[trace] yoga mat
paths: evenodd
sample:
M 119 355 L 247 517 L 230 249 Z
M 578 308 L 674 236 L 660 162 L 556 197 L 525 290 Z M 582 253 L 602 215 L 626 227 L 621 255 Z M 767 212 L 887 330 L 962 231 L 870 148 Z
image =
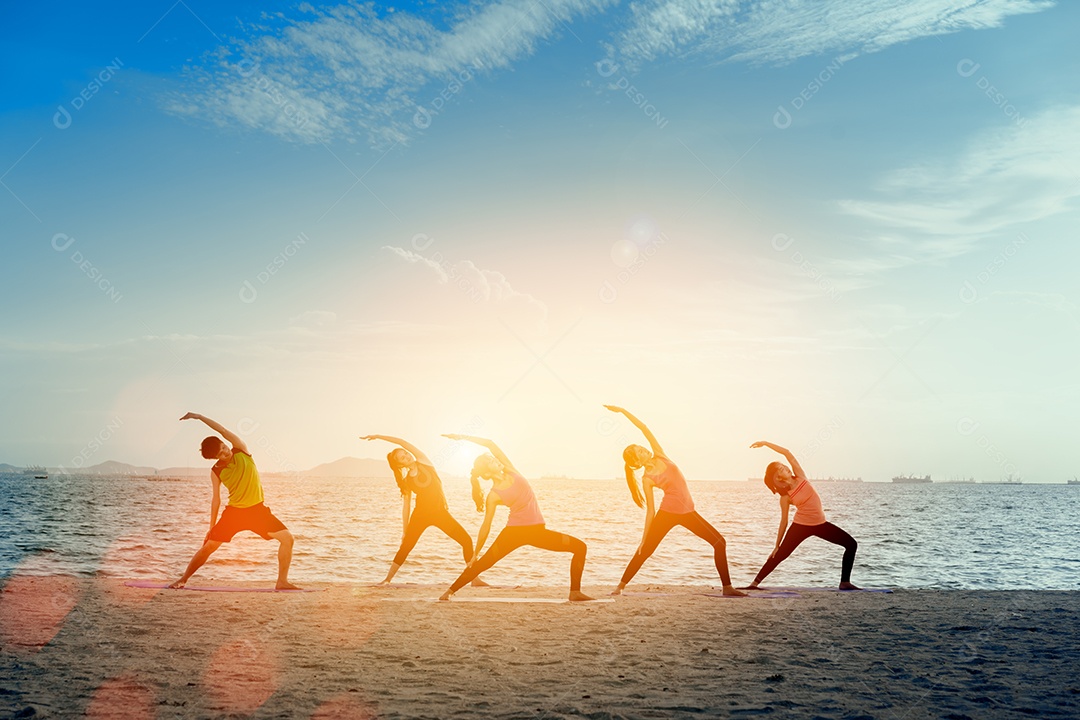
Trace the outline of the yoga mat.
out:
M 510 597 L 454 597 L 448 603 L 478 603 L 482 602 L 495 603 L 530 603 L 553 604 L 576 604 L 589 605 L 599 603 L 613 603 L 614 599 L 598 599 L 591 601 L 571 601 L 567 599 Z M 436 598 L 383 598 L 383 602 L 441 602 Z
M 437 588 L 446 589 L 447 583 L 438 584 L 402 583 L 392 583 L 388 585 L 374 584 L 369 584 L 362 586 L 365 587 L 379 589 L 404 589 L 427 588 Z M 478 587 L 468 586 L 473 590 L 500 589 L 516 589 L 522 587 L 519 585 L 490 585 Z
M 794 592 L 798 593 L 807 592 L 867 593 L 892 593 L 894 590 L 887 588 L 860 588 L 857 590 L 844 590 L 834 587 L 824 587 L 802 588 L 794 587 L 759 587 L 748 592 Z
M 780 591 L 776 592 L 757 592 L 743 596 L 729 596 L 722 593 L 697 593 L 704 596 L 731 599 L 741 599 L 780 598 L 796 598 L 800 596 L 797 592 L 789 591 Z
M 319 589 L 279 590 L 272 588 L 215 587 L 185 586 L 176 590 L 208 592 L 258 593 L 285 593 L 308 592 L 320 592 L 326 589 Z M 123 584 L 129 587 L 151 589 L 173 589 L 164 583 L 157 583 L 149 581 L 127 581 Z

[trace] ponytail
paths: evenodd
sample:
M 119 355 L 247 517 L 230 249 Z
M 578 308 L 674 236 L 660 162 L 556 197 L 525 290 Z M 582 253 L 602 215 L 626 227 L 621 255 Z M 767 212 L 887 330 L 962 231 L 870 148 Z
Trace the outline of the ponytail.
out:
M 627 482 L 633 499 L 637 506 L 642 508 L 645 507 L 642 491 L 637 480 L 634 469 L 629 464 L 625 464 L 624 469 Z
M 635 473 L 634 467 L 631 463 L 636 462 L 636 446 L 630 445 L 625 448 L 623 453 L 625 477 L 633 499 L 636 505 L 643 508 L 645 505 L 642 490 L 638 483 Z
M 472 488 L 472 495 L 478 512 L 483 512 L 485 504 L 485 497 L 480 484 L 478 471 L 474 468 L 470 476 L 470 481 Z

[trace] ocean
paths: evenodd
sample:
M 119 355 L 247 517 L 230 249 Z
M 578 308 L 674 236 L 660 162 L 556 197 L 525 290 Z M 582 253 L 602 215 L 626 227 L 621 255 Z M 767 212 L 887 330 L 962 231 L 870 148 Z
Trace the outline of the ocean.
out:
M 852 581 L 869 587 L 982 589 L 1080 589 L 1080 560 L 1077 556 L 1075 507 L 1080 487 L 1061 484 L 987 485 L 908 485 L 816 482 L 829 520 L 851 533 L 860 542 Z M 8 474 L 0 479 L 0 578 L 19 573 L 172 580 L 179 576 L 209 528 L 209 480 L 58 475 L 42 480 Z M 307 478 L 269 475 L 263 477 L 266 503 L 297 537 L 291 577 L 295 583 L 373 583 L 383 579 L 401 536 L 401 501 L 392 479 Z M 644 513 L 633 504 L 624 482 L 616 480 L 541 479 L 532 482 L 549 528 L 580 537 L 590 548 L 583 582 L 587 590 L 614 587 L 641 538 Z M 778 501 L 759 482 L 689 481 L 698 511 L 725 536 L 734 584 L 748 584 L 771 550 L 779 518 Z M 709 546 L 682 528 L 675 528 L 636 577 L 634 583 L 719 585 Z M 192 583 L 274 580 L 277 544 L 245 532 L 217 552 Z M 435 528 L 427 530 L 394 582 L 448 585 L 462 568 L 460 547 Z M 832 586 L 839 581 L 841 549 L 811 537 L 771 575 L 765 585 Z M 568 581 L 569 556 L 523 547 L 483 576 L 492 584 L 559 585 Z M 473 507 L 467 480 L 447 479 L 444 484 L 452 513 L 475 538 L 482 517 Z M 506 508 L 499 508 L 488 545 L 505 522 Z

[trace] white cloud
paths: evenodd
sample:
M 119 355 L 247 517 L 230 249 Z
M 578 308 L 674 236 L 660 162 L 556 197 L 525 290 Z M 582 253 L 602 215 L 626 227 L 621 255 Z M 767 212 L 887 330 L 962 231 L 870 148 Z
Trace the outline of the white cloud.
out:
M 166 101 L 166 109 L 177 114 L 205 118 L 219 124 L 258 128 L 287 139 L 303 142 L 325 141 L 336 135 L 364 136 L 377 147 L 404 141 L 424 127 L 480 73 L 504 68 L 533 53 L 542 41 L 561 32 L 565 22 L 610 4 L 613 0 L 506 0 L 485 5 L 458 17 L 445 32 L 416 15 L 396 11 L 380 17 L 372 8 L 355 3 L 327 10 L 301 7 L 315 19 L 286 20 L 284 27 L 275 31 L 259 28 L 263 34 L 240 41 L 217 57 L 217 65 L 190 70 L 189 86 Z M 440 93 L 450 98 L 437 108 Z
M 875 190 L 880 199 L 843 200 L 839 206 L 845 213 L 895 229 L 892 236 L 880 245 L 889 248 L 892 261 L 883 262 L 883 268 L 925 261 L 944 260 L 968 252 L 986 238 L 1024 223 L 1033 222 L 1076 209 L 1080 188 L 1080 106 L 1048 110 L 1029 119 L 1022 128 L 1012 124 L 978 133 L 956 157 L 930 159 L 899 169 L 885 177 Z
M 384 246 L 381 248 L 392 252 L 408 262 L 414 264 L 419 263 L 426 266 L 436 273 L 440 283 L 444 284 L 448 281 L 449 277 L 440 264 L 417 253 L 395 246 Z
M 476 302 L 488 303 L 517 313 L 532 321 L 542 325 L 547 320 L 548 312 L 547 306 L 532 295 L 515 290 L 505 276 L 501 272 L 479 268 L 472 261 L 464 260 L 454 262 L 444 261 L 440 263 L 403 248 L 385 245 L 383 249 L 388 250 L 412 264 L 422 264 L 434 272 L 440 284 L 450 284 L 463 292 L 464 296 Z
M 1037 12 L 1053 6 L 1052 0 L 922 0 L 898 3 L 893 0 L 761 0 L 754 3 L 736 0 L 652 0 L 631 4 L 632 21 L 615 42 L 614 51 L 631 64 L 690 51 L 704 53 L 725 60 L 784 64 L 809 55 L 835 55 L 848 58 L 922 37 L 1000 26 L 1009 15 Z
M 1069 316 L 1075 323 L 1080 317 L 1080 308 L 1062 294 L 1027 291 L 996 291 L 991 293 L 991 297 L 1000 297 L 1043 308 Z
M 338 320 L 337 314 L 331 311 L 307 311 L 291 319 L 290 325 L 294 327 L 305 328 L 327 328 L 335 326 Z
M 614 0 L 500 0 L 483 4 L 462 3 L 445 31 L 417 15 L 401 11 L 379 14 L 370 6 L 353 3 L 323 11 L 305 3 L 297 8 L 303 19 L 280 18 L 279 28 L 259 27 L 205 64 L 188 70 L 187 85 L 166 99 L 165 109 L 178 115 L 209 120 L 220 125 L 259 129 L 289 140 L 310 143 L 338 137 L 362 137 L 379 148 L 405 142 L 468 94 L 470 83 L 495 69 L 505 69 L 534 53 L 543 42 L 564 32 L 574 20 L 619 4 Z M 631 3 L 609 50 L 631 66 L 667 55 L 695 52 L 719 60 L 782 64 L 810 55 L 829 55 L 846 59 L 921 37 L 1000 26 L 1009 15 L 1040 11 L 1053 6 L 1052 0 L 921 0 L 899 4 L 893 0 L 758 0 L 647 0 Z

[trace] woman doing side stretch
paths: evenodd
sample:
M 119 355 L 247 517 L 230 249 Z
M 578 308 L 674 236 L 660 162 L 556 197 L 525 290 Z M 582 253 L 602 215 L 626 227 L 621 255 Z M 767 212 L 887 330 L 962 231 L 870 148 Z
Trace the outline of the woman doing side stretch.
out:
M 633 578 L 647 559 L 652 555 L 668 532 L 676 525 L 681 525 L 713 546 L 715 566 L 722 582 L 724 595 L 739 596 L 746 595 L 732 587 L 726 557 L 726 542 L 722 535 L 696 511 L 685 478 L 674 462 L 667 457 L 652 432 L 631 413 L 621 407 L 605 405 L 608 410 L 625 415 L 644 435 L 651 445 L 652 452 L 639 445 L 626 446 L 623 455 L 626 477 L 633 499 L 637 505 L 646 509 L 645 523 L 641 542 L 612 595 L 618 595 Z M 654 509 L 653 490 L 656 486 L 665 493 L 658 512 Z M 642 488 L 638 487 L 635 472 L 636 468 L 644 468 Z
M 439 599 L 447 600 L 471 580 L 517 548 L 528 545 L 551 551 L 572 553 L 569 601 L 585 601 L 594 599 L 581 592 L 581 578 L 586 559 L 587 545 L 577 538 L 547 529 L 532 488 L 495 443 L 486 439 L 448 433 L 447 438 L 472 442 L 487 448 L 490 453 L 479 456 L 475 461 L 471 476 L 473 495 L 478 511 L 485 511 L 485 516 L 478 534 L 473 560 L 468 567 Z M 489 550 L 477 559 L 486 541 L 496 508 L 500 505 L 509 506 L 510 514 L 506 525 L 499 533 Z M 480 478 L 490 479 L 493 483 L 492 489 L 485 499 L 479 483 Z
M 366 440 L 383 440 L 399 445 L 386 456 L 403 499 L 402 519 L 403 523 L 403 533 L 400 545 L 387 574 L 381 585 L 388 585 L 406 560 L 409 554 L 428 527 L 435 526 L 461 546 L 465 563 L 469 563 L 473 556 L 473 546 L 471 538 L 467 532 L 449 512 L 441 482 L 430 459 L 416 447 L 399 438 L 381 435 L 367 435 L 360 438 Z M 483 581 L 475 578 L 473 586 L 486 586 Z M 411 497 L 414 493 L 416 497 L 415 509 L 412 509 Z
M 820 498 L 808 480 L 801 466 L 791 452 L 770 442 L 759 441 L 752 444 L 751 448 L 766 447 L 784 456 L 790 464 L 790 468 L 779 461 L 768 464 L 763 482 L 773 493 L 779 495 L 781 519 L 774 549 L 749 588 L 755 588 L 808 537 L 816 536 L 844 548 L 840 587 L 841 591 L 859 589 L 849 581 L 857 549 L 857 543 L 851 535 L 826 520 Z M 789 508 L 792 503 L 797 509 L 790 528 L 787 527 Z

